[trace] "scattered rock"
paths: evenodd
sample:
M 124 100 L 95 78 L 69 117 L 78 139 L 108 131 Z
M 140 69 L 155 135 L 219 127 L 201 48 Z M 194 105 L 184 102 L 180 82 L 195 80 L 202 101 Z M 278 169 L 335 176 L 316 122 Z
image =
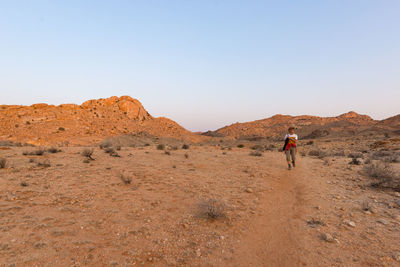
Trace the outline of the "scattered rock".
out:
M 250 188 L 248 188 L 244 191 L 248 193 L 253 193 L 253 190 Z
M 322 237 L 324 241 L 325 240 L 327 242 L 333 243 L 335 240 L 332 235 L 328 233 L 324 233 Z
M 389 222 L 384 219 L 378 219 L 377 222 L 383 224 L 383 225 L 387 225 L 388 223 Z

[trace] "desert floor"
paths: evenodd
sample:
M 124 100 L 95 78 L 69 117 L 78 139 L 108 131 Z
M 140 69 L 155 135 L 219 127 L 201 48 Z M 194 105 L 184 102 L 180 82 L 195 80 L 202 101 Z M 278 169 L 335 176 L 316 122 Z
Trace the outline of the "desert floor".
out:
M 323 159 L 300 155 L 295 169 L 288 171 L 283 153 L 268 151 L 259 156 L 251 156 L 248 148 L 234 148 L 225 151 L 213 146 L 192 146 L 188 149 L 171 150 L 169 155 L 153 146 L 137 148 L 124 147 L 117 153 L 122 157 L 111 157 L 98 147 L 94 148 L 93 159 L 86 163 L 81 153 L 85 148 L 79 147 L 61 148 L 62 152 L 37 156 L 24 156 L 23 152 L 38 149 L 33 147 L 13 147 L 0 150 L 0 157 L 7 158 L 8 166 L 0 171 L 0 266 L 254 266 L 400 266 L 400 194 L 394 191 L 370 188 L 370 179 L 362 173 L 362 166 L 350 165 L 348 157 L 331 157 Z M 121 175 L 132 181 L 125 184 L 121 179 Z M 212 211 L 216 218 L 209 218 Z

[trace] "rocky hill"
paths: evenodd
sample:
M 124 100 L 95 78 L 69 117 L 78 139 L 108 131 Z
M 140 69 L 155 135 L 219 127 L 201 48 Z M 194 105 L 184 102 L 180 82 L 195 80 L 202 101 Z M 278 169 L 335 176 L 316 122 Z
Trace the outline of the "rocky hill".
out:
M 155 136 L 173 138 L 181 140 L 196 141 L 201 137 L 190 132 L 185 129 L 172 120 L 165 118 L 155 118 L 148 113 L 139 101 L 128 96 L 118 97 L 114 96 L 106 99 L 89 100 L 80 105 L 72 104 L 64 104 L 57 106 L 45 104 L 35 104 L 30 106 L 4 105 L 0 105 L 0 140 L 6 140 L 37 145 L 46 145 L 50 144 L 67 145 L 83 145 L 92 144 L 100 141 L 107 137 L 126 134 L 143 133 Z
M 282 138 L 282 134 L 286 133 L 288 127 L 292 126 L 296 127 L 296 131 L 303 139 L 330 136 L 336 137 L 353 135 L 357 133 L 369 134 L 371 132 L 392 132 L 396 134 L 399 129 L 400 131 L 399 115 L 382 121 L 377 121 L 366 115 L 361 115 L 353 111 L 334 117 L 323 117 L 304 115 L 300 116 L 280 115 L 276 115 L 265 119 L 242 123 L 237 123 L 224 127 L 212 132 L 203 133 L 203 135 L 224 137 L 236 139 L 243 139 L 272 138 Z

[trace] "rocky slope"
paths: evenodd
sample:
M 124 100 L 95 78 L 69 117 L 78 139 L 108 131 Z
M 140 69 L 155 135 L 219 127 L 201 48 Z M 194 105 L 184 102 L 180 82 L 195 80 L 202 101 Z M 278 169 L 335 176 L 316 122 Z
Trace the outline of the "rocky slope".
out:
M 83 145 L 95 143 L 107 137 L 142 132 L 152 135 L 193 141 L 202 138 L 188 131 L 173 121 L 166 118 L 155 118 L 148 113 L 139 101 L 128 96 L 118 97 L 114 96 L 106 99 L 88 100 L 81 105 L 71 104 L 64 104 L 57 106 L 45 104 L 36 104 L 29 106 L 14 106 L 0 105 L 0 140 L 7 140 L 38 145 L 58 144 L 59 145 Z
M 237 123 L 224 127 L 213 132 L 204 133 L 204 135 L 226 137 L 237 139 L 275 138 L 281 138 L 281 135 L 284 134 L 289 126 L 295 126 L 298 134 L 304 138 L 315 138 L 327 136 L 346 136 L 360 133 L 369 134 L 369 132 L 395 132 L 400 129 L 399 119 L 400 115 L 381 121 L 377 121 L 366 115 L 361 115 L 352 111 L 336 117 L 323 117 L 303 115 L 301 116 L 277 115 L 265 119 L 242 123 Z

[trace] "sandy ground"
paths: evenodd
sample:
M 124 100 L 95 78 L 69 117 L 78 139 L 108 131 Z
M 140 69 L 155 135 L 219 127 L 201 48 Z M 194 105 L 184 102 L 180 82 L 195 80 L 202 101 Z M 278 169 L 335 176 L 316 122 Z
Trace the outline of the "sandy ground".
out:
M 62 152 L 40 156 L 22 156 L 23 151 L 32 151 L 37 148 L 13 148 L 0 151 L 0 157 L 8 158 L 8 167 L 0 170 L 0 266 L 376 266 L 400 266 L 400 193 L 392 191 L 383 191 L 368 187 L 369 181 L 360 170 L 361 166 L 348 165 L 349 158 L 333 157 L 326 159 L 299 156 L 297 167 L 288 172 L 283 153 L 265 151 L 261 157 L 249 156 L 250 149 L 221 150 L 210 146 L 193 146 L 188 150 L 177 150 L 168 155 L 152 146 L 141 148 L 122 148 L 119 158 L 111 157 L 98 148 L 94 148 L 93 161 L 84 164 L 81 147 L 62 148 Z M 212 198 L 225 205 L 225 216 L 215 219 L 208 218 L 199 204 Z M 133 180 L 126 185 L 120 178 L 121 173 Z M 50 167 L 38 166 L 38 162 L 42 162 L 50 160 Z M 324 240 L 323 234 L 330 234 L 332 243 Z M 362 210 L 365 205 L 370 205 L 370 211 Z

